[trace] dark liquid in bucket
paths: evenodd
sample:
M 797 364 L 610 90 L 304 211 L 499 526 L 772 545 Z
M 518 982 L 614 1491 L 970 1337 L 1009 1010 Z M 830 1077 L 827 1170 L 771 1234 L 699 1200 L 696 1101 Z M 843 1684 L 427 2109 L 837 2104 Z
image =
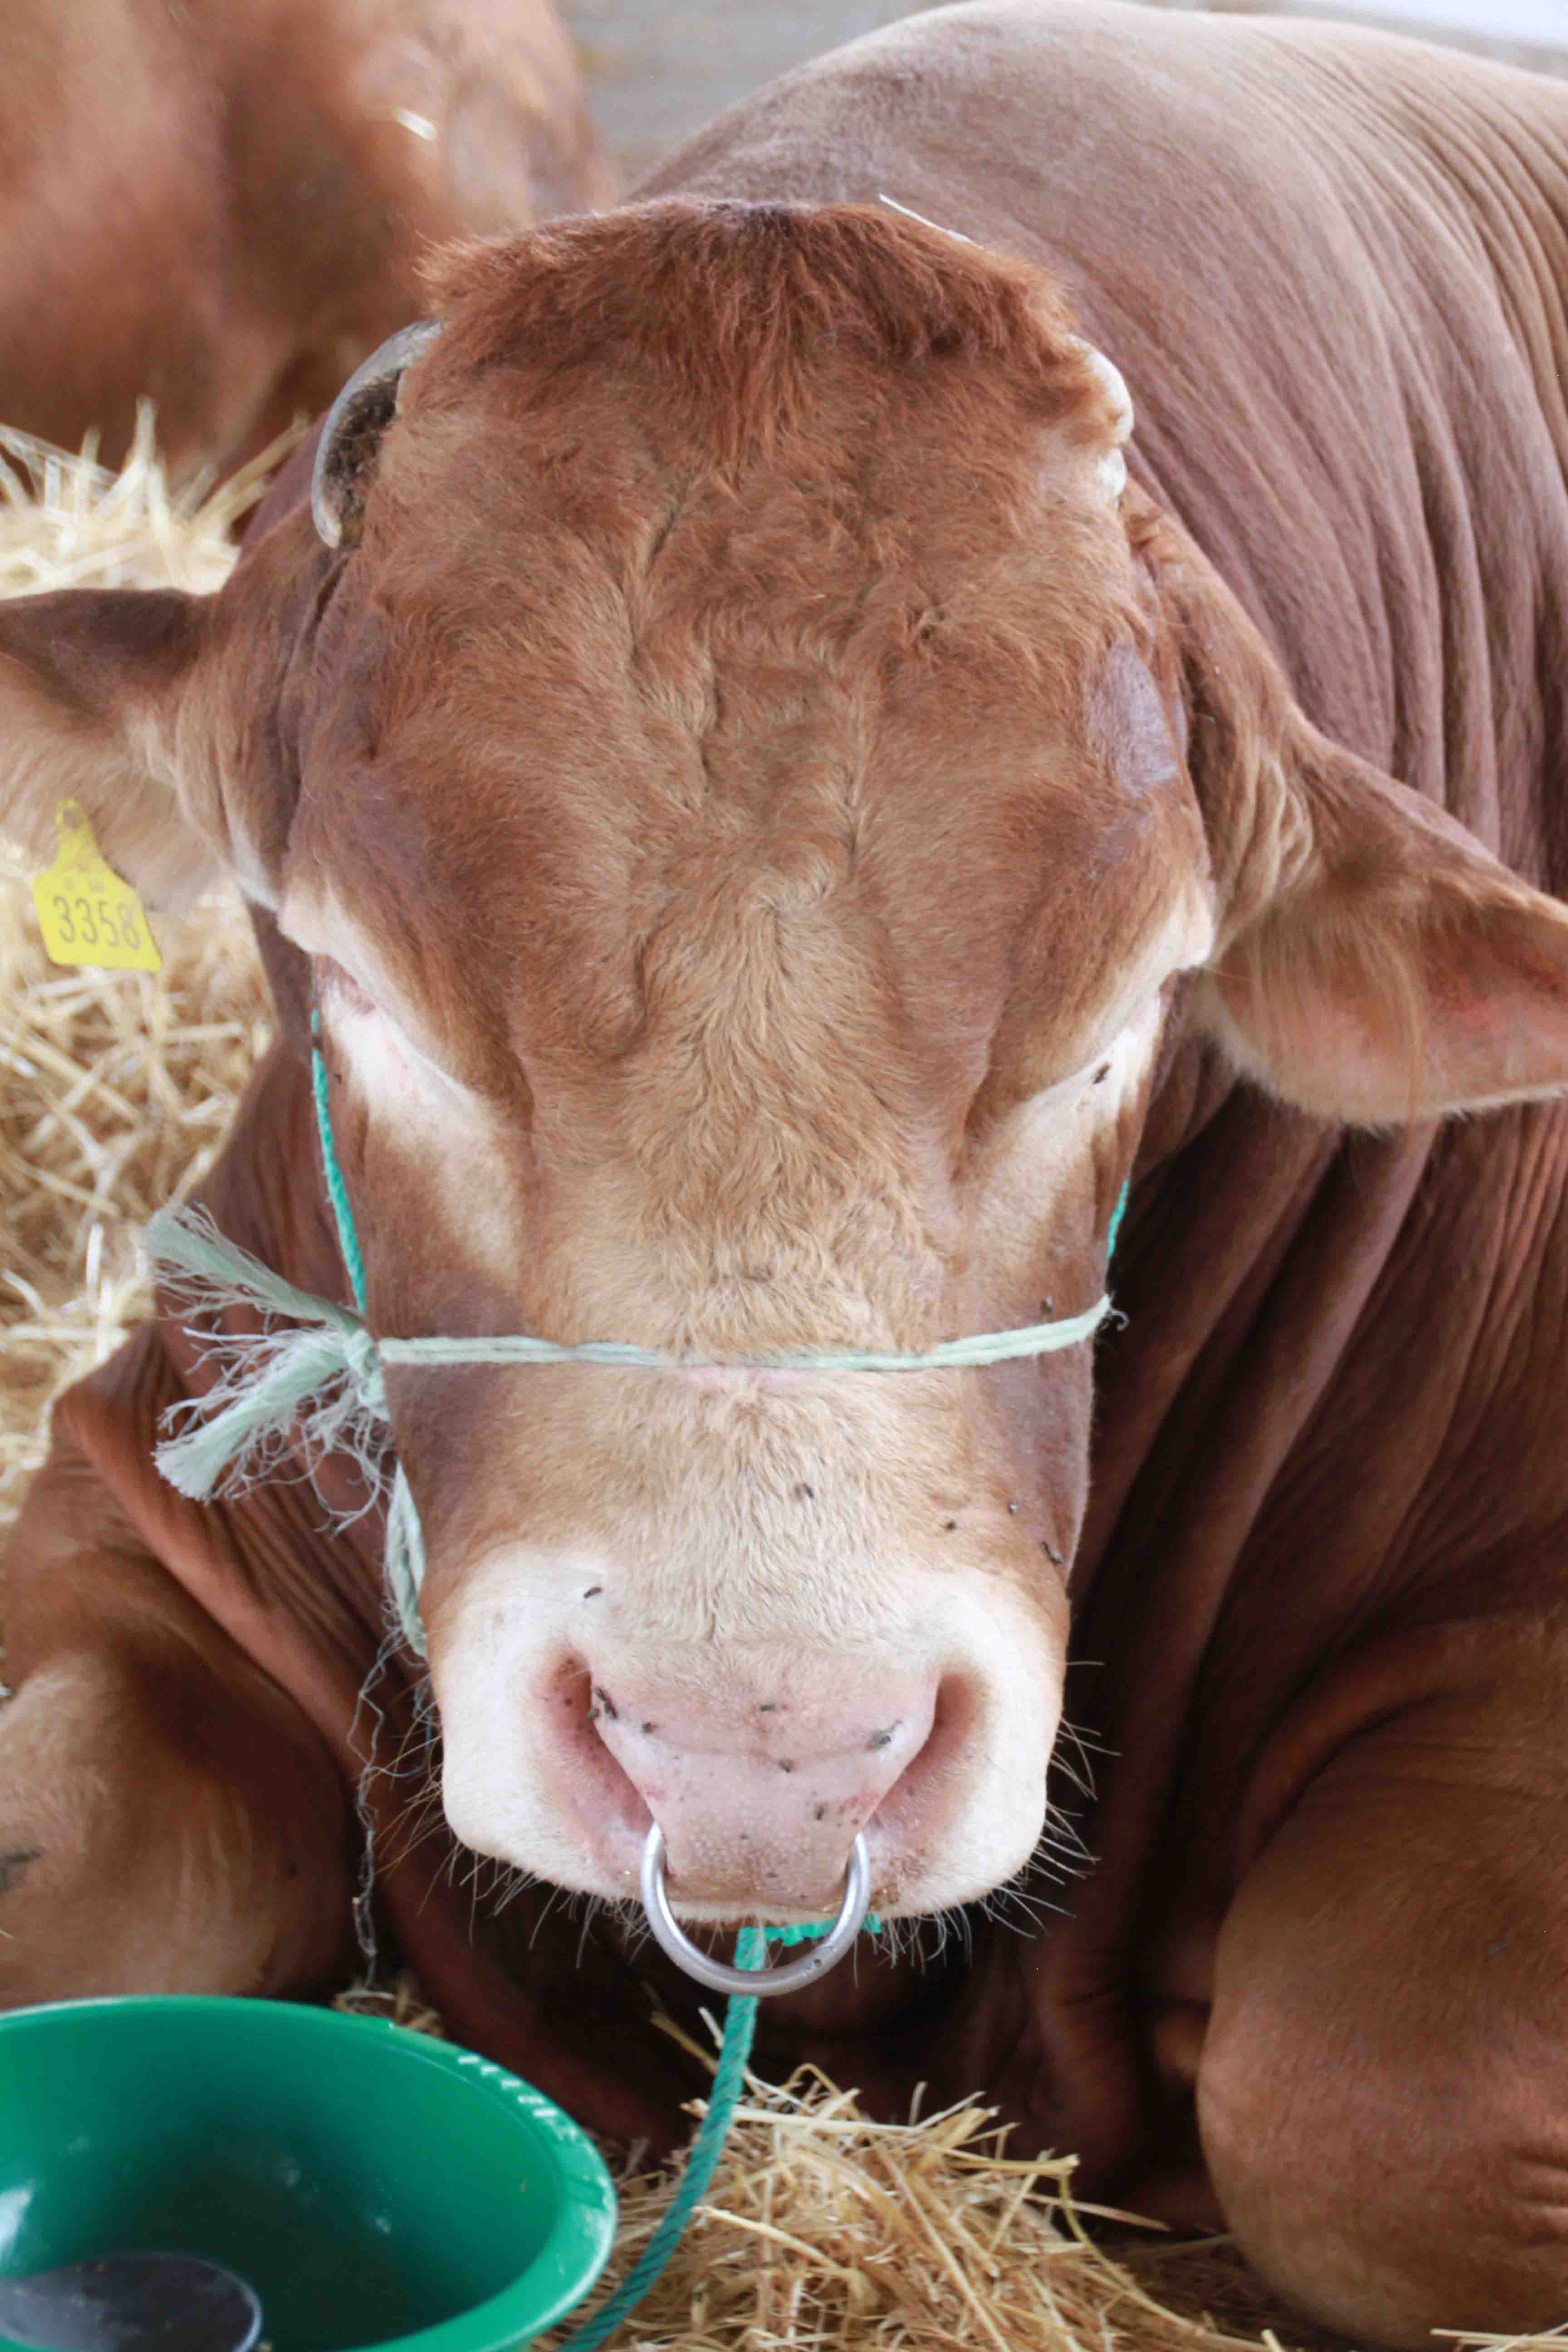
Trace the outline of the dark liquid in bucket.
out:
M 374 2208 L 343 2203 L 342 2189 L 310 2179 L 287 2144 L 250 2144 L 237 2157 L 217 2159 L 207 2146 L 191 2171 L 162 2162 L 162 2179 L 125 2200 L 123 2247 L 176 2248 L 222 2262 L 246 2278 L 262 2300 L 265 2341 L 276 2352 L 340 2352 L 410 2334 L 450 2318 L 472 2305 L 472 2290 L 428 2249 L 394 2242 L 391 2216 Z
M 525 2094 L 489 2090 L 484 2062 L 382 2026 L 284 2005 L 172 1999 L 71 2005 L 0 2018 L 0 2272 L 18 2276 L 114 2252 L 172 2251 L 208 2259 L 238 2273 L 260 2297 L 271 2352 L 360 2352 L 460 2318 L 526 2278 L 560 2222 L 567 2191 L 555 2125 L 521 2121 Z M 552 2302 L 547 2264 L 540 2308 Z

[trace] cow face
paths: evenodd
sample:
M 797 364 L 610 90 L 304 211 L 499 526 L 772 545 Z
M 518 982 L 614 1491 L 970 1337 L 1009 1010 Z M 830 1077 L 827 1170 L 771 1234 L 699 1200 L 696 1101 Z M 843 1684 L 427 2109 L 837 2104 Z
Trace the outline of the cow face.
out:
M 693 1371 L 475 1368 L 395 1374 L 391 1412 L 430 1555 L 425 1602 L 451 1823 L 465 1843 L 574 1888 L 628 1892 L 649 1817 L 666 1831 L 672 1895 L 689 1916 L 792 1916 L 832 1904 L 854 1833 L 866 1829 L 880 1908 L 915 1912 L 977 1896 L 1025 1864 L 1038 1837 L 1063 1673 L 1067 1574 L 1085 1500 L 1091 1350 L 965 1371 L 820 1375 L 758 1368 L 789 1349 L 922 1349 L 938 1339 L 1078 1313 L 1101 1292 L 1110 1210 L 1131 1167 L 1174 1004 L 1260 1081 L 1336 1115 L 1383 1118 L 1542 1090 L 1568 1079 L 1568 920 L 1442 820 L 1312 735 L 1226 592 L 1182 539 L 1113 478 L 1118 417 L 1102 375 L 1036 275 L 871 213 L 665 205 L 567 225 L 455 259 L 435 287 L 444 330 L 405 376 L 396 415 L 342 477 L 331 555 L 300 510 L 262 534 L 210 609 L 174 599 L 47 600 L 0 617 L 14 653 L 13 738 L 95 810 L 111 856 L 168 871 L 174 819 L 216 847 L 314 969 L 343 1162 L 380 1331 L 630 1340 L 701 1360 Z M 1189 772 L 1182 679 L 1200 678 L 1212 752 Z
M 1138 580 L 1104 472 L 1117 425 L 1100 378 L 1027 281 L 994 275 L 885 223 L 674 214 L 639 223 L 638 265 L 677 273 L 689 315 L 668 360 L 637 343 L 678 293 L 637 291 L 622 226 L 584 226 L 537 274 L 472 262 L 441 290 L 444 334 L 409 370 L 361 511 L 364 425 L 350 420 L 347 519 L 358 544 L 320 625 L 278 919 L 316 962 L 349 1182 L 367 1230 L 374 1318 L 381 1328 L 626 1338 L 729 1365 L 811 1345 L 894 1349 L 1079 1310 L 1100 1295 L 1107 1223 L 1131 1156 L 1171 975 L 1208 950 L 1203 831 L 1158 693 L 1139 658 Z M 1083 1505 L 1091 1363 L 1087 1347 L 1048 1363 L 906 1378 L 715 1370 L 674 1377 L 576 1368 L 402 1381 L 394 1412 L 433 1561 L 425 1596 L 451 1821 L 467 1842 L 576 1885 L 625 1890 L 652 1812 L 687 1906 L 830 1902 L 854 1832 L 868 1821 L 881 1903 L 915 1910 L 979 1892 L 1017 1868 L 1037 1841 L 1062 1674 L 1063 1581 Z M 1032 364 L 938 349 L 941 330 L 973 336 L 1010 300 Z M 826 316 L 769 324 L 803 263 Z M 923 268 L 953 318 L 920 319 L 908 278 Z M 691 389 L 689 352 L 708 351 L 726 380 Z

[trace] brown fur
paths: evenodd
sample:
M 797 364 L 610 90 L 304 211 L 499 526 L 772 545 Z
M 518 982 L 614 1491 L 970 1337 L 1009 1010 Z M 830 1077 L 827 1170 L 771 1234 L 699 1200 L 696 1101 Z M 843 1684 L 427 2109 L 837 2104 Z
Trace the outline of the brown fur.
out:
M 1562 1547 L 1568 1488 L 1559 1421 L 1568 1039 L 1562 623 L 1568 603 L 1560 321 L 1542 286 L 1568 279 L 1568 101 L 1555 88 L 1364 36 L 1063 3 L 925 16 L 757 98 L 668 167 L 647 206 L 451 257 L 436 280 L 447 331 L 408 379 L 348 559 L 316 544 L 289 477 L 225 594 L 171 635 L 162 606 L 117 608 L 118 701 L 54 650 L 60 608 L 0 614 L 8 724 L 37 771 L 67 742 L 114 853 L 145 866 L 176 830 L 247 873 L 295 1034 L 270 1056 L 206 1197 L 223 1227 L 311 1289 L 342 1291 L 298 1055 L 303 947 L 317 957 L 345 1171 L 366 1232 L 373 1320 L 386 1330 L 533 1328 L 732 1353 L 834 1340 L 903 1345 L 1086 1304 L 1123 1172 L 1136 1182 L 1114 1286 L 1129 1323 L 1088 1360 L 837 1391 L 567 1371 L 395 1383 L 394 1424 L 432 1544 L 426 1611 L 447 1745 L 511 1759 L 555 1708 L 601 1753 L 584 1692 L 528 1654 L 494 1706 L 469 1706 L 477 1653 L 506 1658 L 527 1610 L 635 1619 L 654 1664 L 721 1727 L 803 1657 L 878 1663 L 948 1598 L 1028 1656 L 1058 1657 L 1071 1601 L 1067 1713 L 1094 1740 L 1095 1789 L 1058 1792 L 1093 1860 L 1029 1934 L 972 1912 L 974 1948 L 919 1969 L 885 1952 L 765 2021 L 763 2063 L 819 2056 L 885 2105 L 984 2088 L 1032 2138 L 1081 2149 L 1090 2188 L 1191 2221 L 1226 2219 L 1284 2292 L 1363 2337 L 1552 2324 L 1564 2305 Z M 17 1555 L 4 1851 L 37 1845 L 38 1725 L 84 1622 L 52 1601 L 59 1475 L 98 1479 L 107 1597 L 125 1543 L 274 1688 L 301 1775 L 275 1803 L 228 1758 L 188 1759 L 192 1809 L 235 1797 L 259 1854 L 341 1820 L 358 1686 L 377 1650 L 376 1516 L 329 1538 L 299 1486 L 202 1513 L 173 1502 L 145 1459 L 158 1405 L 203 1383 L 195 1345 L 166 1318 L 61 1407 L 58 1455 Z M 628 2026 L 625 1946 L 523 1892 L 509 1907 L 443 1887 L 453 1848 L 419 1775 L 370 1780 L 389 1919 L 458 2028 L 608 2128 L 671 2132 L 668 2053 Z M 1094 471 L 1110 414 L 1068 335 L 1078 320 L 1124 365 L 1138 407 L 1133 488 L 1113 509 Z M 270 1913 L 301 1980 L 342 1932 L 342 1876 L 318 1855 L 309 1885 Z M 210 1858 L 216 1984 L 258 1980 L 226 1850 Z M 132 1799 L 163 1735 L 128 1704 L 101 1839 Z M 1005 1709 L 932 1735 L 952 1780 L 1016 1733 Z M 419 1758 L 416 1690 L 397 1661 L 378 1684 L 392 1755 Z M 960 247 L 869 208 L 879 188 L 1024 261 Z M 48 1989 L 51 1968 L 0 1947 L 13 1999 Z M 616 1564 L 615 1588 L 564 1580 L 580 1543 Z M 899 1857 L 911 1885 L 941 1843 L 935 1815 Z M 363 1502 L 352 1464 L 330 1464 L 328 1500 Z M 365 1028 L 368 986 L 408 1035 Z M 106 1599 L 93 1670 L 123 1644 Z
M 522 244 L 489 243 L 443 257 L 428 273 L 434 310 L 445 324 L 436 379 L 521 361 L 531 377 L 581 381 L 583 373 L 648 379 L 660 405 L 687 408 L 722 470 L 789 440 L 821 444 L 817 405 L 824 373 L 869 362 L 859 385 L 874 400 L 884 371 L 931 370 L 921 389 L 941 400 L 941 372 L 959 380 L 966 410 L 986 393 L 1042 425 L 1063 425 L 1081 409 L 1086 435 L 1108 417 L 1104 393 L 1070 341 L 1067 305 L 1037 271 L 869 207 L 848 207 L 824 220 L 806 207 L 733 203 L 694 208 L 679 204 L 564 223 Z

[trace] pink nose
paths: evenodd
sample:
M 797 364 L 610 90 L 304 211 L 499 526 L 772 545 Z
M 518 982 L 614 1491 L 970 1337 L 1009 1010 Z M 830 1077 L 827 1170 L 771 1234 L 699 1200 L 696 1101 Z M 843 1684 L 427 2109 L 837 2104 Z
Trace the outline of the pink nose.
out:
M 927 1745 L 936 1708 L 937 1679 L 887 1677 L 814 1700 L 793 1684 L 787 1696 L 748 1696 L 719 1708 L 613 1671 L 592 1675 L 594 1730 L 665 1834 L 669 1896 L 677 1908 L 731 1905 L 790 1915 L 834 1907 L 840 1895 L 851 1843 Z

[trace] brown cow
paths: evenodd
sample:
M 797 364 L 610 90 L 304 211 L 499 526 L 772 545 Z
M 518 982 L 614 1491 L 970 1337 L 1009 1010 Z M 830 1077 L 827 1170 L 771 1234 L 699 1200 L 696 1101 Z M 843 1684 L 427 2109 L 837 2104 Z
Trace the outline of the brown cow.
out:
M 208 463 L 226 471 L 303 415 L 318 413 L 361 359 L 417 308 L 419 255 L 433 239 L 524 226 L 546 214 L 595 207 L 613 193 L 584 112 L 576 66 L 548 0 L 18 0 L 5 11 L 5 74 L 0 99 L 0 420 L 74 449 L 95 425 L 110 463 L 123 455 L 139 395 L 155 400 L 162 451 L 177 472 Z
M 387 1924 L 456 2027 L 607 2129 L 671 2131 L 669 2046 L 639 2027 L 638 1954 L 611 1915 L 583 1938 L 540 1885 L 624 1895 L 652 1811 L 691 1915 L 799 1914 L 828 1897 L 862 1822 L 887 1912 L 967 1906 L 971 1943 L 869 1958 L 766 2017 L 765 2063 L 815 2055 L 883 2104 L 983 2089 L 1036 2140 L 1082 2149 L 1089 2185 L 1192 2221 L 1224 2217 L 1279 2290 L 1361 2337 L 1546 2326 L 1568 2313 L 1568 1662 L 1559 1365 L 1567 1303 L 1568 911 L 1567 644 L 1568 89 L 1371 35 L 1071 4 L 959 7 L 848 49 L 740 108 L 662 173 L 648 204 L 448 257 L 430 287 L 441 330 L 327 480 L 329 551 L 293 471 L 223 594 L 48 597 L 0 615 L 13 813 L 41 828 L 67 784 L 95 808 L 110 854 L 150 882 L 237 871 L 257 906 L 285 1024 L 205 1198 L 223 1230 L 310 1290 L 344 1296 L 300 1059 L 311 959 L 378 1330 L 632 1340 L 725 1360 L 815 1345 L 900 1349 L 1083 1309 L 1100 1292 L 1112 1204 L 1133 1177 L 1113 1337 L 1092 1351 L 918 1377 L 473 1369 L 393 1375 L 393 1423 L 430 1548 L 424 1608 L 445 1749 L 440 1823 L 413 1660 L 378 1662 L 380 1531 L 353 1464 L 219 1507 L 181 1501 L 150 1465 L 160 1414 L 209 1377 L 171 1311 L 68 1397 L 13 1550 L 0 1783 L 7 1999 L 153 1985 L 303 1990 L 344 1962 L 362 1766 Z M 1094 1797 L 1061 1780 L 1061 1836 L 1094 1856 L 1046 1916 L 988 1897 L 1036 1846 L 1064 1678 L 1072 1726 L 1093 1736 Z M 1120 499 L 1117 404 L 1079 330 L 1121 364 L 1138 408 Z M 884 192 L 975 244 L 879 206 Z

